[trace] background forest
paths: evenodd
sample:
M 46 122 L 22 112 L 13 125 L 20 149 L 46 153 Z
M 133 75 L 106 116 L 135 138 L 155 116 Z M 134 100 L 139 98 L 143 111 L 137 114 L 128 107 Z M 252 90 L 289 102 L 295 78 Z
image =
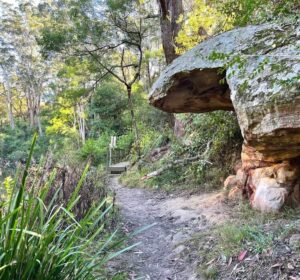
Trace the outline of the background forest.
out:
M 105 186 L 105 170 L 108 163 L 108 149 L 111 136 L 117 136 L 117 147 L 113 153 L 113 162 L 130 160 L 132 169 L 121 177 L 125 185 L 162 188 L 168 191 L 180 188 L 212 190 L 221 187 L 224 179 L 231 171 L 239 158 L 242 140 L 235 115 L 230 112 L 217 112 L 205 114 L 186 114 L 176 115 L 164 113 L 148 105 L 147 97 L 153 83 L 167 64 L 205 39 L 225 31 L 247 25 L 299 16 L 299 2 L 295 0 L 209 0 L 178 1 L 116 0 L 71 0 L 7 1 L 1 0 L 0 5 L 0 175 L 2 183 L 1 190 L 3 213 L 10 213 L 6 218 L 15 228 L 14 234 L 2 231 L 3 249 L 17 242 L 20 261 L 27 254 L 36 254 L 34 236 L 40 231 L 48 231 L 49 243 L 54 242 L 51 235 L 64 228 L 62 224 L 70 222 L 70 229 L 74 226 L 72 238 L 65 236 L 55 242 L 67 244 L 71 248 L 80 240 L 82 248 L 89 247 L 91 241 L 99 235 L 111 241 L 115 235 L 113 214 L 107 214 L 112 199 Z M 67 255 L 61 255 L 61 259 L 55 260 L 49 251 L 48 267 L 37 268 L 33 263 L 27 266 L 21 263 L 13 273 L 9 268 L 14 262 L 13 251 L 1 258 L 0 278 L 12 277 L 23 271 L 29 280 L 35 275 L 36 279 L 46 271 L 52 271 L 47 279 L 64 279 L 64 270 L 58 271 L 55 262 L 63 262 Z M 87 267 L 86 274 L 80 273 L 70 265 L 68 273 L 73 273 L 75 279 L 92 279 L 96 275 L 105 275 L 104 270 L 96 271 L 90 258 L 80 261 L 76 253 L 68 263 L 80 267 Z M 26 198 L 19 189 L 37 191 L 47 206 L 42 216 L 50 231 L 32 221 L 24 205 L 30 205 L 37 216 L 43 207 L 32 197 Z M 106 254 L 121 246 L 119 241 L 108 246 L 104 240 L 101 245 L 102 259 L 97 259 L 98 268 L 114 256 Z M 52 207 L 57 199 L 64 205 L 59 215 L 60 224 L 53 223 Z M 25 220 L 18 221 L 16 213 L 26 218 L 28 225 L 25 241 L 17 235 Z M 99 227 L 100 219 L 92 224 L 94 207 L 103 211 L 102 231 L 94 230 Z M 187 159 L 184 164 L 174 165 L 155 176 L 146 176 L 179 159 Z M 85 244 L 79 237 L 84 233 L 91 238 Z M 199 154 L 205 154 L 205 161 L 196 160 Z M 39 134 L 33 149 L 32 142 L 35 133 Z M 80 219 L 81 234 L 74 218 Z M 46 191 L 42 191 L 46 185 L 51 185 Z M 23 181 L 20 174 L 25 169 Z M 63 196 L 56 190 L 63 189 Z M 32 244 L 32 251 L 25 251 Z M 31 146 L 32 156 L 28 155 Z M 89 170 L 84 168 L 90 164 Z M 20 170 L 16 177 L 16 170 Z
M 12 3 L 1 1 L 1 75 L 0 92 L 1 136 L 0 141 L 1 173 L 3 178 L 13 172 L 18 161 L 25 162 L 29 145 L 34 131 L 38 131 L 39 135 L 34 156 L 35 162 L 39 162 L 40 156 L 48 153 L 57 163 L 76 164 L 89 159 L 94 166 L 105 166 L 107 161 L 107 152 L 110 136 L 117 136 L 118 153 L 145 168 L 143 175 L 153 168 L 151 160 L 147 163 L 147 157 L 154 149 L 168 144 L 173 146 L 164 161 L 175 159 L 185 154 L 194 155 L 204 149 L 206 141 L 211 141 L 213 146 L 209 156 L 214 163 L 212 178 L 223 176 L 230 170 L 218 170 L 217 164 L 220 158 L 224 158 L 224 153 L 232 154 L 232 150 L 238 150 L 241 141 L 235 118 L 232 114 L 218 113 L 202 115 L 185 115 L 175 116 L 163 113 L 147 105 L 147 95 L 153 83 L 165 65 L 206 38 L 238 26 L 260 23 L 289 15 L 297 15 L 297 1 L 258 1 L 252 0 L 230 1 L 166 1 L 111 1 L 38 1 L 35 5 L 31 2 L 21 1 Z M 204 183 L 206 175 L 203 163 L 195 163 L 188 168 L 180 180 L 188 177 L 197 183 Z M 185 141 L 182 132 L 173 133 L 175 124 L 185 131 Z M 172 174 L 167 173 L 167 181 L 172 181 Z M 222 128 L 216 131 L 217 126 Z

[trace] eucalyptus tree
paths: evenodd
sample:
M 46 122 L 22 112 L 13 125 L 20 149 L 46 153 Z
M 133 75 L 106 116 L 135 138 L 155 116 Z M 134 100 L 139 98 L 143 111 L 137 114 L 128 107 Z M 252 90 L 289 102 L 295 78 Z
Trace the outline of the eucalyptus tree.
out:
M 11 128 L 13 129 L 15 128 L 15 124 L 13 112 L 13 107 L 12 78 L 14 70 L 15 61 L 15 57 L 13 52 L 13 48 L 10 42 L 9 34 L 9 30 L 7 30 L 8 25 L 7 24 L 7 14 L 4 12 L 11 7 L 9 4 L 1 2 L 0 5 L 1 16 L 0 27 L 0 74 L 2 87 L 2 91 L 0 94 L 5 97 L 5 100 L 7 112 L 7 117 Z
M 68 56 L 74 56 L 82 58 L 87 57 L 91 60 L 93 67 L 91 75 L 92 87 L 99 83 L 105 77 L 110 76 L 123 85 L 127 94 L 128 106 L 131 114 L 132 126 L 135 136 L 135 145 L 138 158 L 141 156 L 140 147 L 140 137 L 132 97 L 132 87 L 140 78 L 142 68 L 143 56 L 143 41 L 147 33 L 147 25 L 143 6 L 139 1 L 121 0 L 111 0 L 107 1 L 101 0 L 70 1 L 64 0 L 51 5 L 52 15 L 52 21 L 47 27 L 43 29 L 41 41 L 45 55 L 50 55 L 54 52 L 59 52 Z
M 3 41 L 1 44 L 0 55 L 0 74 L 2 78 L 2 92 L 0 92 L 0 94 L 4 96 L 5 98 L 6 107 L 7 111 L 7 116 L 9 123 L 10 127 L 13 129 L 15 128 L 15 124 L 13 110 L 13 100 L 12 81 L 12 77 L 11 72 L 13 64 L 13 57 L 9 55 L 8 51 L 6 49 L 3 45 L 4 45 Z
M 12 5 L 7 5 L 1 8 L 2 13 L 1 22 L 1 47 L 2 45 L 1 55 L 6 59 L 1 59 L 2 76 L 4 81 L 6 92 L 8 97 L 12 104 L 11 92 L 12 77 L 15 76 L 15 86 L 18 87 L 18 92 L 23 92 L 25 97 L 27 106 L 29 123 L 31 128 L 37 128 L 40 134 L 42 134 L 42 129 L 40 116 L 42 97 L 47 82 L 47 78 L 49 67 L 40 53 L 36 38 L 40 26 L 35 15 L 37 7 L 32 6 L 29 2 L 18 6 Z M 13 126 L 12 113 L 10 113 L 10 124 Z M 10 107 L 14 106 L 11 104 Z M 13 110 L 9 109 L 10 112 Z
M 161 38 L 167 64 L 170 64 L 178 55 L 176 52 L 176 38 L 179 32 L 181 27 L 180 20 L 180 16 L 182 16 L 184 12 L 182 0 L 175 0 L 177 1 L 169 0 L 158 0 L 160 11 Z

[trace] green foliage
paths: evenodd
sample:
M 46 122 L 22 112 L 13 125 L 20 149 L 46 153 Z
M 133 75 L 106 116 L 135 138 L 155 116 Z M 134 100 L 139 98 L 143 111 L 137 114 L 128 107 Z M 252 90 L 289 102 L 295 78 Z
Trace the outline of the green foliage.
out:
M 169 124 L 170 122 L 170 114 L 161 111 L 149 105 L 147 95 L 141 82 L 135 84 L 133 88 L 134 96 L 133 100 L 134 102 L 136 117 L 138 121 L 138 128 L 140 135 L 140 146 L 142 155 L 146 156 L 152 149 L 164 144 L 171 133 Z M 137 155 L 133 154 L 132 160 L 135 161 Z
M 176 41 L 180 47 L 178 47 L 176 51 L 180 54 L 190 49 L 204 40 L 208 37 L 220 32 L 225 31 L 232 28 L 230 18 L 226 17 L 226 15 L 217 9 L 216 5 L 212 5 L 212 3 L 204 0 L 194 0 L 193 3 L 193 7 L 189 13 L 184 17 L 183 14 L 181 19 L 182 23 L 182 28 L 179 32 Z
M 108 0 L 107 3 L 108 7 L 112 10 L 121 10 L 121 11 L 127 8 L 132 1 L 130 0 Z
M 102 134 L 98 139 L 94 139 L 90 138 L 85 142 L 80 150 L 79 154 L 82 159 L 87 160 L 85 159 L 89 159 L 91 160 L 93 164 L 97 165 L 101 163 L 105 164 L 107 160 L 108 144 L 110 141 L 110 136 L 107 134 Z
M 92 97 L 88 109 L 88 121 L 91 128 L 89 132 L 89 135 L 94 138 L 102 134 L 103 132 L 121 135 L 127 130 L 129 124 L 127 114 L 127 102 L 126 95 L 120 84 L 112 81 L 108 81 L 103 83 L 98 87 L 96 88 L 95 92 Z
M 188 148 L 189 153 L 196 154 L 204 151 L 207 147 L 207 143 L 211 143 L 210 147 L 207 154 L 207 161 L 211 162 L 211 164 L 201 161 L 191 166 L 191 171 L 194 172 L 195 178 L 198 183 L 203 184 L 210 182 L 211 186 L 214 187 L 220 186 L 222 179 L 225 179 L 228 174 L 232 171 L 236 159 L 236 155 L 239 154 L 242 141 L 239 127 L 235 115 L 231 113 L 219 111 L 206 114 L 193 115 L 190 123 L 187 127 L 187 130 L 190 135 L 188 139 L 191 143 Z M 228 163 L 224 166 L 224 161 Z
M 182 172 L 182 168 L 173 168 L 169 170 L 166 170 L 161 176 L 157 176 L 149 179 L 144 183 L 148 186 L 155 189 L 157 188 L 161 188 L 167 192 L 170 192 L 175 190 L 179 188 L 183 189 L 188 188 L 192 188 L 193 186 L 192 181 L 185 185 L 185 181 L 186 177 L 185 172 Z
M 53 176 L 50 176 L 43 187 L 36 190 L 34 185 L 40 178 L 30 179 L 31 185 L 27 185 L 27 178 L 30 161 L 33 152 L 34 140 L 27 161 L 26 168 L 23 173 L 22 180 L 17 176 L 10 187 L 13 191 L 7 204 L 2 204 L 1 209 L 0 234 L 0 252 L 1 256 L 0 263 L 0 279 L 100 279 L 103 274 L 104 265 L 110 260 L 129 248 L 119 249 L 125 239 L 116 239 L 116 231 L 111 234 L 107 235 L 104 225 L 112 206 L 105 200 L 91 208 L 80 221 L 76 220 L 72 211 L 78 201 L 77 195 L 87 175 L 87 167 L 65 208 L 60 204 L 56 204 L 58 192 L 57 191 L 47 204 L 46 197 L 52 184 Z
M 72 107 L 68 101 L 69 100 L 63 99 L 61 96 L 58 100 L 59 104 L 64 104 L 64 106 L 58 106 L 55 111 L 54 109 L 51 113 L 49 117 L 49 123 L 46 128 L 46 134 L 50 136 L 51 138 L 55 138 L 55 136 L 60 136 L 64 137 L 75 138 L 78 136 L 78 132 L 76 127 L 74 124 L 74 117 L 75 111 L 73 105 Z
M 17 162 L 25 162 L 27 157 L 27 151 L 30 146 L 33 130 L 24 122 L 21 121 L 16 123 L 15 129 L 11 129 L 10 127 L 6 126 L 2 127 L 0 134 L 0 156 L 2 161 L 1 165 L 7 165 L 8 169 L 15 168 Z M 43 136 L 38 139 L 36 147 L 34 154 L 34 160 L 37 161 L 39 160 L 41 154 L 44 154 L 47 150 L 49 143 L 49 139 L 45 136 Z
M 182 27 L 175 41 L 179 44 L 177 51 L 180 54 L 190 49 L 212 35 L 229 30 L 237 26 L 245 26 L 249 24 L 260 24 L 265 22 L 290 16 L 295 16 L 299 15 L 299 0 L 281 0 L 277 1 L 261 0 L 227 0 L 223 1 L 215 0 L 209 2 L 202 0 L 194 0 L 191 11 L 185 15 L 184 14 L 180 20 Z
M 219 245 L 222 252 L 224 254 L 228 257 L 236 255 L 243 250 L 249 250 L 255 253 L 260 253 L 271 246 L 273 239 L 273 235 L 264 231 L 263 227 L 254 225 L 225 225 L 218 228 L 219 240 Z
M 2 183 L 1 193 L 1 197 L 0 199 L 4 205 L 8 203 L 11 199 L 11 197 L 13 192 L 13 188 L 14 182 L 11 176 L 9 176 L 5 178 Z M 0 207 L 2 207 L 1 205 Z
M 222 186 L 223 182 L 229 174 L 233 172 L 233 168 L 240 156 L 240 152 L 242 139 L 236 117 L 233 113 L 220 111 L 204 114 L 189 114 L 181 115 L 181 120 L 185 125 L 185 130 L 186 134 L 182 142 L 172 139 L 171 152 L 168 157 L 163 158 L 160 162 L 151 167 L 151 171 L 155 170 L 162 166 L 175 160 L 187 158 L 203 154 L 203 160 L 196 161 L 182 167 L 174 167 L 167 170 L 158 176 L 147 180 L 146 184 L 153 186 L 157 186 L 169 190 L 176 187 L 187 188 L 200 187 L 203 189 L 210 190 L 218 188 Z M 224 166 L 224 161 L 227 164 Z
M 41 37 L 38 41 L 39 45 L 43 45 L 43 55 L 47 57 L 47 51 L 49 51 L 49 50 L 58 52 L 62 50 L 65 45 L 67 41 L 66 35 L 67 33 L 62 30 L 55 30 L 47 28 L 44 28 L 41 32 Z
M 127 134 L 122 135 L 117 138 L 117 148 L 124 151 L 126 155 L 129 154 L 130 151 L 134 141 L 134 137 L 132 132 L 130 132 Z
M 143 187 L 143 183 L 141 180 L 141 174 L 138 170 L 132 169 L 122 174 L 120 178 L 120 182 L 124 185 L 131 188 Z
M 218 10 L 227 16 L 232 22 L 233 26 L 244 26 L 248 24 L 259 24 L 268 21 L 273 21 L 280 18 L 292 15 L 297 15 L 299 12 L 299 1 L 295 0 L 288 0 L 290 1 L 282 0 L 277 1 L 261 0 L 240 0 L 236 1 L 234 0 L 218 1 L 216 0 L 212 2 L 214 6 L 216 6 Z
M 99 138 L 95 139 L 91 138 L 87 139 L 79 151 L 79 158 L 85 160 L 89 159 L 95 165 L 103 164 L 102 165 L 107 163 L 108 157 L 107 159 L 108 153 L 108 146 L 110 142 L 111 134 L 103 133 Z M 130 134 L 125 134 L 117 137 L 117 149 L 112 152 L 113 159 L 114 163 L 117 160 L 124 160 L 126 156 L 130 153 L 134 138 L 133 137 L 132 133 L 128 133 Z

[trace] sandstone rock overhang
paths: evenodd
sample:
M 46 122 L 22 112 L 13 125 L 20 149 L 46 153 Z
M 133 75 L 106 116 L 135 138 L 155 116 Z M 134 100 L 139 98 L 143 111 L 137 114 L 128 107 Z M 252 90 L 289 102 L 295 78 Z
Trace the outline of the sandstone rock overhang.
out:
M 150 102 L 155 106 L 167 112 L 181 113 L 186 112 L 191 112 L 195 113 L 202 112 L 207 112 L 217 110 L 234 110 L 230 97 L 230 92 L 227 84 L 219 82 L 226 77 L 224 74 L 220 73 L 220 68 L 211 68 L 213 69 L 195 70 L 187 72 L 181 72 L 174 75 L 171 83 L 167 91 L 167 94 L 158 98 L 150 98 Z
M 278 210 L 290 198 L 300 205 L 300 111 L 300 19 L 295 19 L 277 23 L 272 23 L 235 29 L 208 39 L 175 60 L 164 70 L 153 86 L 149 98 L 150 104 L 165 111 L 177 113 L 186 112 L 202 113 L 217 110 L 235 110 L 244 140 L 242 154 L 242 168 L 236 182 L 248 195 L 256 208 L 269 211 Z
M 152 87 L 149 97 L 150 104 L 165 111 L 177 113 L 192 112 L 206 112 L 216 110 L 233 110 L 233 106 L 230 98 L 230 92 L 226 80 L 226 70 L 242 61 L 236 60 L 236 64 L 233 58 L 236 58 L 240 55 L 244 58 L 254 55 L 262 57 L 284 47 L 288 46 L 292 49 L 285 49 L 284 52 L 288 53 L 292 52 L 299 53 L 291 44 L 299 39 L 299 22 L 288 22 L 285 24 L 268 24 L 238 28 L 221 34 L 208 39 L 173 61 L 161 74 Z

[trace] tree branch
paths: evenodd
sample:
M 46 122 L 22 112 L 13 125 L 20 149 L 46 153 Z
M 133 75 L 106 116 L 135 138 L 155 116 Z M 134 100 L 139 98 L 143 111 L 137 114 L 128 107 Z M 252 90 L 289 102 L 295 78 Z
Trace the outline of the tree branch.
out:
M 98 57 L 93 54 L 95 53 L 90 52 L 85 46 L 86 51 L 98 62 L 100 66 L 104 68 L 107 72 L 113 76 L 119 81 L 124 84 L 127 85 L 126 81 L 123 80 L 116 74 L 110 69 L 101 62 Z
M 124 59 L 125 51 L 123 47 L 121 57 L 121 65 L 120 65 L 124 81 L 127 83 L 127 81 L 124 69 Z
M 180 166 L 184 166 L 191 162 L 197 161 L 200 160 L 203 162 L 210 164 L 212 164 L 212 163 L 205 159 L 210 147 L 211 141 L 208 141 L 206 149 L 203 154 L 188 158 L 176 160 L 170 163 L 169 163 L 155 171 L 149 173 L 143 177 L 142 176 L 142 180 L 146 180 L 150 178 L 158 176 L 164 172 L 165 171 L 174 167 Z

